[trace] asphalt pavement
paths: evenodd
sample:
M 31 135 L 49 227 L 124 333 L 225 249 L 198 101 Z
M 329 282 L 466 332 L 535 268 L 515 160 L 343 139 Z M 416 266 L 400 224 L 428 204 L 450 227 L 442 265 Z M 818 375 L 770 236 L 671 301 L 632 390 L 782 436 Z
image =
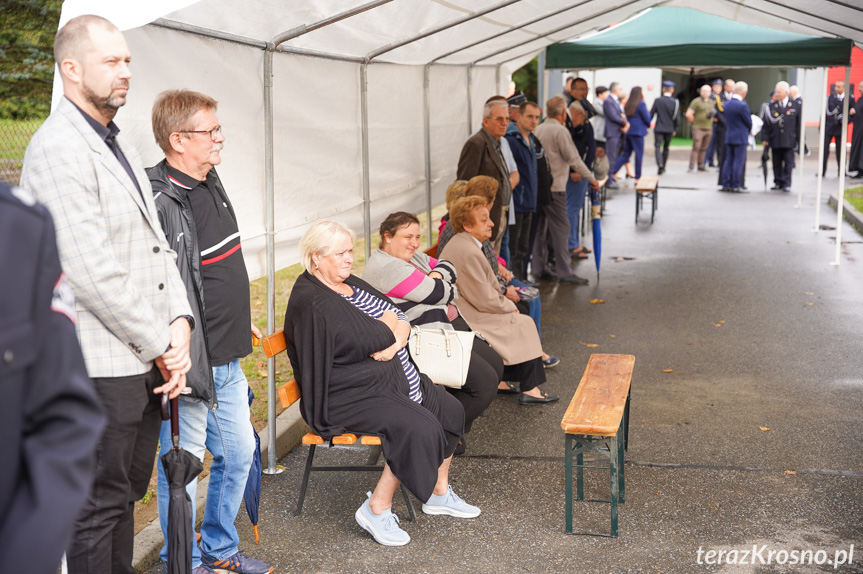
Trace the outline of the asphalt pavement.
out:
M 542 282 L 544 349 L 562 360 L 549 374 L 545 389 L 563 398 L 558 404 L 519 407 L 515 396 L 499 396 L 469 434 L 467 454 L 454 460 L 450 479 L 455 491 L 484 512 L 474 520 L 422 515 L 409 523 L 402 499 L 397 496 L 394 508 L 413 541 L 403 548 L 383 548 L 355 523 L 353 514 L 377 481 L 375 473 L 326 473 L 313 475 L 302 516 L 293 515 L 307 449 L 301 445 L 279 461 L 286 471 L 263 480 L 260 520 L 261 545 L 256 547 L 244 509 L 236 520 L 246 552 L 275 566 L 275 572 L 380 573 L 639 572 L 863 572 L 863 360 L 863 240 L 845 223 L 840 265 L 834 266 L 835 230 L 815 231 L 815 160 L 806 161 L 802 205 L 797 209 L 796 187 L 789 193 L 764 191 L 757 152 L 749 152 L 747 194 L 719 193 L 715 172 L 686 174 L 687 150 L 673 150 L 667 173 L 661 176 L 656 220 L 649 224 L 649 201 L 636 225 L 634 192 L 631 183 L 610 195 L 602 222 L 603 242 L 599 281 L 592 256 L 575 270 L 591 282 L 586 288 Z M 625 506 L 621 506 L 618 539 L 564 534 L 564 439 L 559 423 L 589 358 L 592 352 L 635 355 Z M 608 529 L 608 504 L 580 502 L 574 508 L 575 529 Z M 363 461 L 366 451 L 341 448 L 320 451 L 318 463 Z M 600 498 L 608 496 L 608 471 L 588 471 L 587 494 Z M 836 212 L 824 205 L 820 225 L 836 226 Z M 825 179 L 823 201 L 839 184 L 835 176 Z M 652 154 L 644 158 L 644 175 L 656 175 Z

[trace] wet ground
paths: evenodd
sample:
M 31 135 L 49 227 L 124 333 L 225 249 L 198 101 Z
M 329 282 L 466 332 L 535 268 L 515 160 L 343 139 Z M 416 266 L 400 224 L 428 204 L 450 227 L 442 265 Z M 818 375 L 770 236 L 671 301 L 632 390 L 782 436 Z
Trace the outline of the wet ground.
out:
M 673 151 L 668 172 L 661 177 L 656 222 L 649 224 L 649 201 L 636 225 L 634 190 L 627 185 L 609 197 L 602 227 L 601 279 L 597 281 L 593 257 L 577 265 L 577 273 L 591 280 L 586 288 L 543 283 L 543 340 L 546 351 L 561 358 L 560 366 L 548 372 L 546 390 L 564 397 L 558 404 L 519 407 L 514 396 L 499 396 L 468 437 L 468 452 L 454 461 L 450 481 L 457 492 L 484 512 L 474 521 L 421 515 L 415 523 L 407 522 L 403 499 L 397 497 L 394 508 L 413 541 L 404 548 L 382 548 L 354 522 L 353 514 L 377 479 L 375 473 L 326 473 L 313 476 L 302 516 L 293 515 L 307 448 L 298 447 L 280 461 L 286 472 L 263 480 L 260 523 L 261 545 L 256 547 L 243 509 L 237 521 L 245 550 L 275 566 L 275 572 L 495 572 L 863 572 L 863 359 L 863 244 L 858 233 L 844 226 L 841 265 L 834 267 L 835 231 L 813 233 L 815 204 L 814 161 L 805 165 L 803 205 L 796 209 L 797 193 L 764 192 L 756 152 L 749 157 L 748 195 L 716 192 L 716 172 L 687 174 L 685 151 Z M 592 352 L 635 354 L 625 505 L 621 507 L 619 539 L 564 535 L 564 442 L 560 421 L 589 357 Z M 575 529 L 608 529 L 608 506 L 599 503 L 575 503 Z M 335 448 L 319 452 L 319 462 L 363 461 L 366 452 Z M 588 471 L 588 495 L 608 496 L 608 471 Z M 836 213 L 824 205 L 820 224 L 836 226 Z M 812 551 L 812 564 L 794 564 L 796 551 Z M 710 564 L 709 551 L 723 551 L 723 564 Z M 652 155 L 645 156 L 645 175 L 655 175 Z M 825 179 L 825 196 L 839 185 L 835 177 Z M 851 544 L 855 546 L 850 565 L 833 565 L 835 559 L 848 561 Z

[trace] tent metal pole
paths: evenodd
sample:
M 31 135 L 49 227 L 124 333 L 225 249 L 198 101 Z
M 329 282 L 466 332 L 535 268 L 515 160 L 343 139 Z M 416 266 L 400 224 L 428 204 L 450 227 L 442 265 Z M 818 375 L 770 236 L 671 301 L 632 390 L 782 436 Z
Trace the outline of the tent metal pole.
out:
M 805 137 L 806 127 L 804 118 L 803 107 L 805 103 L 804 99 L 801 97 L 800 122 L 800 132 L 799 136 L 800 140 L 799 147 L 799 163 L 798 186 L 798 199 L 795 208 L 799 208 L 802 206 L 803 184 L 803 166 L 805 158 Z M 805 86 L 805 69 L 801 68 L 800 73 L 800 77 L 797 82 L 798 86 Z
M 468 138 L 472 133 L 472 72 L 473 64 L 468 64 L 467 69 L 467 126 Z
M 277 46 L 286 41 L 327 26 L 333 24 L 350 17 L 390 2 L 393 0 L 375 0 L 311 24 L 305 24 L 286 31 L 275 36 L 272 41 Z
M 541 107 L 545 107 L 546 96 L 545 75 L 546 55 L 546 51 L 544 48 L 537 57 L 537 95 L 538 103 Z
M 275 330 L 275 274 L 274 251 L 274 183 L 273 92 L 273 56 L 275 45 L 269 44 L 264 54 L 263 86 L 264 90 L 265 173 L 266 215 L 267 323 L 267 334 L 271 335 Z M 262 471 L 266 474 L 277 474 L 281 472 L 277 465 L 276 429 L 275 359 L 270 357 L 267 361 L 268 413 L 268 454 L 267 467 Z
M 362 144 L 363 191 L 363 216 L 364 222 L 365 252 L 366 262 L 370 256 L 371 250 L 370 177 L 369 150 L 369 129 L 368 106 L 368 87 L 367 74 L 368 62 L 366 61 L 360 67 L 360 77 Z
M 442 59 L 446 58 L 462 51 L 466 50 L 502 36 L 521 29 L 541 21 L 558 15 L 582 5 L 592 2 L 594 0 L 584 0 L 584 1 L 569 5 L 566 7 L 525 22 L 516 26 L 510 27 L 505 30 L 483 39 L 461 47 L 457 49 L 436 57 L 431 63 L 434 63 Z
M 826 109 L 828 78 L 828 67 L 822 68 L 823 74 L 821 112 L 819 118 L 819 144 L 818 163 L 816 167 L 817 184 L 816 187 L 816 200 L 815 223 L 813 232 L 818 233 L 820 230 L 820 217 L 823 177 L 823 162 L 826 152 L 824 143 L 826 135 L 826 125 L 824 113 Z
M 845 96 L 843 99 L 843 116 L 841 136 L 841 141 L 836 143 L 841 146 L 839 153 L 839 187 L 837 199 L 836 247 L 835 254 L 835 260 L 831 264 L 839 267 L 841 254 L 841 241 L 844 210 L 845 178 L 846 173 L 848 122 L 849 113 L 850 87 L 850 75 L 851 67 L 850 64 L 845 67 Z
M 414 36 L 379 48 L 371 52 L 367 55 L 367 59 L 371 61 L 379 56 L 395 49 L 449 29 L 459 25 L 521 1 L 522 0 L 505 0 L 496 4 L 449 22 L 440 25 L 420 33 Z
M 565 25 L 536 36 L 536 37 L 496 51 L 472 62 L 474 64 L 520 47 L 526 44 L 537 41 L 577 25 L 591 21 L 627 6 L 626 4 L 621 4 L 594 14 L 587 18 L 582 18 L 570 22 Z M 506 61 L 518 58 L 517 56 Z M 535 50 L 531 50 L 529 53 Z
M 500 94 L 506 93 L 500 91 L 501 87 L 500 80 L 500 65 L 495 66 L 495 93 L 502 93 Z
M 432 224 L 432 192 L 431 169 L 431 147 L 430 124 L 430 73 L 431 63 L 424 65 L 423 109 L 425 152 L 425 174 L 426 200 L 428 231 L 427 243 L 428 247 L 432 246 L 433 229 Z
M 246 37 L 222 32 L 189 24 L 177 22 L 170 20 L 159 18 L 150 23 L 151 26 L 163 28 L 211 38 L 248 46 L 264 50 L 268 49 L 267 42 Z

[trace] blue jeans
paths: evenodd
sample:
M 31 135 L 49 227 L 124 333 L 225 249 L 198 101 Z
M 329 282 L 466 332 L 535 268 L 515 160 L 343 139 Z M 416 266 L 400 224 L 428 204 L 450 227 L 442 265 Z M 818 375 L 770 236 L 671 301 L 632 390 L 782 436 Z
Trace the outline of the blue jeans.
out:
M 580 246 L 579 229 L 579 219 L 580 211 L 584 204 L 588 182 L 585 178 L 578 182 L 574 182 L 570 179 L 566 185 L 566 193 L 567 213 L 570 223 L 570 232 L 568 242 L 568 249 L 573 250 Z
M 192 563 L 193 569 L 201 564 L 201 551 L 218 560 L 228 558 L 238 551 L 239 537 L 234 524 L 242 500 L 255 447 L 255 443 L 248 402 L 248 383 L 237 359 L 227 364 L 212 368 L 218 407 L 211 411 L 201 402 L 179 401 L 180 446 L 203 461 L 205 448 L 213 455 L 203 522 L 201 526 L 201 547 L 193 546 Z M 163 536 L 167 537 L 167 525 L 169 490 L 162 465 L 159 459 L 157 489 L 159 518 Z M 162 423 L 160 438 L 160 456 L 172 448 L 169 420 Z M 197 480 L 193 480 L 186 488 L 192 502 L 192 514 L 195 515 Z M 167 544 L 161 549 L 161 560 L 167 561 Z
M 528 306 L 528 314 L 535 322 L 538 334 L 541 340 L 541 309 L 540 296 L 534 299 L 526 302 Z M 517 287 L 522 286 L 526 286 L 528 285 L 514 278 L 509 284 Z

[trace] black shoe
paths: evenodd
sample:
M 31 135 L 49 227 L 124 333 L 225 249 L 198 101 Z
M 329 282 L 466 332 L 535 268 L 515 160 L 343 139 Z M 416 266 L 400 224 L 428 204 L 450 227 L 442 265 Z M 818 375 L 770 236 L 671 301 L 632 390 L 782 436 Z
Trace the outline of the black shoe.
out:
M 540 274 L 539 279 L 542 280 L 552 280 L 556 277 L 549 272 L 547 271 Z
M 785 189 L 782 187 L 777 185 L 772 187 L 771 186 L 771 191 L 782 191 Z
M 518 401 L 520 405 L 535 404 L 549 403 L 558 401 L 559 397 L 555 395 L 549 395 L 546 393 L 541 393 L 544 395 L 541 397 L 536 397 L 522 393 L 519 396 Z
M 464 454 L 466 450 L 466 444 L 465 439 L 463 436 L 459 441 L 455 450 L 453 454 L 456 456 L 459 456 Z
M 722 188 L 718 191 L 725 192 L 731 192 L 732 190 L 730 187 L 726 186 L 722 186 Z
M 741 185 L 741 186 L 740 190 L 741 189 L 745 191 L 745 190 L 749 190 L 748 189 L 745 185 Z
M 708 169 L 704 167 L 699 167 L 698 170 L 700 172 L 704 172 L 708 171 Z
M 662 175 L 665 171 L 665 168 L 663 167 L 659 167 L 658 170 L 658 175 Z
M 565 284 L 582 285 L 586 285 L 590 282 L 586 279 L 573 274 L 566 277 L 560 278 L 558 282 Z
M 510 387 L 506 389 L 497 388 L 497 394 L 504 395 L 508 395 L 515 394 L 519 393 L 519 391 L 513 387 L 511 383 L 507 382 L 507 385 Z

